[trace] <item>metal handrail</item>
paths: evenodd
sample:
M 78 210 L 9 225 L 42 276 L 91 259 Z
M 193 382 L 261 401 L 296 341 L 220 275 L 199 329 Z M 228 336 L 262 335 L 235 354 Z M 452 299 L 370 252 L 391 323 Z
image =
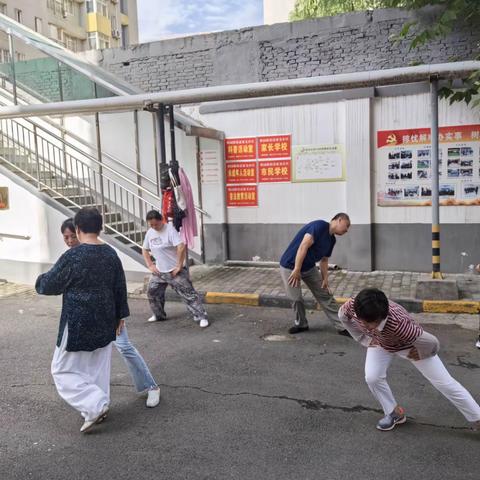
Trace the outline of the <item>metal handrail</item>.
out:
M 106 157 L 110 160 L 119 165 L 152 184 L 156 189 L 156 181 L 153 180 L 120 160 L 107 152 L 102 152 L 102 156 Z M 24 120 L 34 125 L 39 129 L 50 135 L 63 143 L 68 147 L 74 149 L 78 152 L 83 154 L 98 162 L 98 161 L 94 156 L 79 149 L 64 139 L 51 132 L 39 124 L 30 119 L 25 118 Z M 85 140 L 64 128 L 59 126 L 49 119 L 45 117 L 44 121 L 61 132 L 71 137 L 86 147 L 93 149 Z M 5 96 L 6 92 L 10 98 L 12 96 L 9 91 L 0 89 L 0 95 Z M 25 105 L 29 105 L 29 103 L 20 96 L 17 91 L 17 98 L 22 100 Z M 2 106 L 8 106 L 2 102 Z
M 23 240 L 30 240 L 31 238 L 30 236 L 22 235 L 10 234 L 4 233 L 0 233 L 0 239 L 7 238 Z
M 19 167 L 14 163 L 9 160 L 0 154 L 0 158 L 5 162 L 15 169 L 21 172 L 32 180 L 38 183 L 42 190 L 46 189 L 51 191 L 68 202 L 73 206 L 78 208 L 82 208 L 84 206 L 68 197 L 59 192 L 44 182 L 36 178 L 25 170 Z M 108 228 L 108 229 L 112 230 L 115 234 L 123 238 L 129 242 L 141 248 L 142 244 L 127 236 L 124 233 L 113 227 L 111 223 L 105 224 L 104 229 Z M 126 189 L 117 183 L 112 180 L 120 189 Z M 147 204 L 143 198 L 139 197 L 139 198 Z M 133 231 L 134 234 L 142 232 Z M 129 223 L 128 219 L 123 223 Z M 128 191 L 128 193 L 132 193 L 135 195 L 133 192 Z M 113 223 L 119 223 L 118 221 Z
M 109 166 L 99 161 L 92 156 L 83 152 L 79 149 L 72 146 L 73 150 L 74 150 L 86 157 L 98 166 L 113 173 L 115 175 L 119 177 L 124 181 L 135 187 L 135 189 L 140 190 L 149 195 L 155 198 L 155 200 L 161 201 L 161 197 L 131 180 L 130 179 Z M 13 120 L 9 120 L 11 121 L 22 128 L 23 128 L 32 134 L 35 135 L 34 131 L 23 125 Z M 54 144 L 45 138 L 41 137 L 44 141 L 57 148 Z M 62 142 L 61 138 L 51 134 L 52 136 Z M 76 159 L 83 164 L 88 167 L 81 159 Z M 50 133 L 44 129 L 48 133 Z

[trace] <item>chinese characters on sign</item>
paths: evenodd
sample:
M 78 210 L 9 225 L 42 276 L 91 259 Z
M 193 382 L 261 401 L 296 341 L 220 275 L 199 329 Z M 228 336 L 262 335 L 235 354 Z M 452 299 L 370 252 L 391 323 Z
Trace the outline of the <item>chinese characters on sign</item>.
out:
M 291 135 L 279 135 L 277 136 L 262 136 L 258 137 L 258 159 L 266 159 L 291 158 Z
M 291 134 L 278 135 L 237 138 L 229 138 L 225 140 L 225 174 L 227 187 L 227 206 L 232 207 L 258 206 L 258 183 L 291 182 Z
M 258 206 L 258 196 L 257 185 L 245 185 L 237 186 L 227 185 L 226 189 L 227 197 L 227 207 L 237 207 Z
M 229 138 L 225 139 L 225 157 L 226 161 L 251 160 L 256 160 L 257 156 L 256 145 L 257 145 L 255 137 L 246 137 L 244 138 Z
M 220 165 L 218 152 L 215 150 L 201 150 L 200 153 L 200 166 L 201 182 L 207 184 L 216 184 L 220 183 Z
M 257 166 L 256 162 L 227 162 L 226 167 L 226 184 L 240 184 L 257 183 Z
M 432 175 L 439 174 L 439 193 L 441 205 L 480 205 L 480 125 L 439 127 L 439 172 L 432 172 L 431 163 L 431 137 L 429 128 L 413 129 L 377 132 L 377 202 L 379 206 L 431 206 L 431 189 Z
M 259 182 L 291 182 L 291 160 L 273 160 L 271 161 L 259 161 Z

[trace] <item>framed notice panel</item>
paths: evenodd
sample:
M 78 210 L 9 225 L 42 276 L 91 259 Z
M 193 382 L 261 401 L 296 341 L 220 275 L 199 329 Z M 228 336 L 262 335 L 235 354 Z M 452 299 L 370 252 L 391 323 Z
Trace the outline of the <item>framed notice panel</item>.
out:
M 432 172 L 431 143 L 430 128 L 425 128 L 383 131 L 377 131 L 377 205 L 382 206 L 431 206 L 431 194 L 432 177 L 435 173 L 439 176 L 439 190 L 440 204 L 445 206 L 468 205 L 480 205 L 480 125 L 445 126 L 439 128 L 439 172 Z
M 293 182 L 306 182 L 339 181 L 345 180 L 345 173 L 344 156 L 343 151 L 340 145 L 308 145 L 304 146 L 294 146 L 292 154 L 293 168 Z

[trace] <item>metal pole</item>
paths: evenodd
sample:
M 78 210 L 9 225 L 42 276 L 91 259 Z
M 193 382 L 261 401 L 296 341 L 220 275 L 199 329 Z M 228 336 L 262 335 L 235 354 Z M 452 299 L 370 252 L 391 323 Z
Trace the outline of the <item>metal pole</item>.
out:
M 137 174 L 137 182 L 141 187 L 141 175 L 138 174 L 141 172 L 140 149 L 139 144 L 139 131 L 138 116 L 138 112 L 136 109 L 134 112 L 134 127 L 135 149 L 136 166 Z M 140 222 L 144 221 L 143 216 L 143 210 L 141 202 L 139 202 L 139 210 Z M 138 189 L 137 193 L 140 198 L 142 198 L 142 190 Z
M 41 189 L 40 172 L 39 157 L 38 150 L 38 143 L 37 128 L 35 124 L 33 125 L 34 145 L 34 149 L 36 166 L 37 182 L 38 190 L 40 190 Z
M 160 104 L 157 112 L 158 138 L 158 143 L 160 155 L 160 163 L 164 164 L 168 162 L 166 162 L 166 157 L 165 134 L 165 127 L 164 122 L 165 112 L 165 108 L 164 104 Z
M 169 117 L 169 124 L 171 144 L 171 162 L 175 162 L 176 160 L 175 134 L 174 113 L 174 109 L 173 105 L 169 105 L 168 107 Z
M 440 230 L 439 207 L 439 162 L 438 158 L 439 152 L 438 121 L 438 77 L 431 77 L 430 82 L 431 119 L 431 133 L 432 167 L 432 256 L 432 279 L 442 279 L 440 263 Z
M 101 195 L 101 205 L 102 209 L 101 213 L 103 218 L 103 225 L 105 230 L 105 218 L 106 220 L 105 212 L 106 208 L 105 203 L 104 189 L 103 180 L 103 170 L 101 164 L 99 167 L 100 195 Z M 99 120 L 99 116 L 98 111 L 95 115 L 96 139 L 97 144 L 97 148 L 98 160 L 100 164 L 102 163 L 101 140 L 100 125 Z
M 9 45 L 9 51 L 10 59 L 12 74 L 13 98 L 14 103 L 16 106 L 18 102 L 17 99 L 17 88 L 16 81 L 15 62 L 14 45 L 13 41 L 13 37 L 9 30 L 8 29 L 7 33 Z

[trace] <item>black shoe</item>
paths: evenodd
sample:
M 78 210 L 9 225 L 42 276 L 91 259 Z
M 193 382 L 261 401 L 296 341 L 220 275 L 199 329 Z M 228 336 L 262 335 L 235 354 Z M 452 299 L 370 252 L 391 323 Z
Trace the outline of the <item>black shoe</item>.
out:
M 289 334 L 295 334 L 310 330 L 309 329 L 309 326 L 298 326 L 296 325 L 292 327 L 288 330 Z
M 346 337 L 353 338 L 347 329 L 343 329 L 345 330 L 338 330 L 337 332 L 338 334 Z

